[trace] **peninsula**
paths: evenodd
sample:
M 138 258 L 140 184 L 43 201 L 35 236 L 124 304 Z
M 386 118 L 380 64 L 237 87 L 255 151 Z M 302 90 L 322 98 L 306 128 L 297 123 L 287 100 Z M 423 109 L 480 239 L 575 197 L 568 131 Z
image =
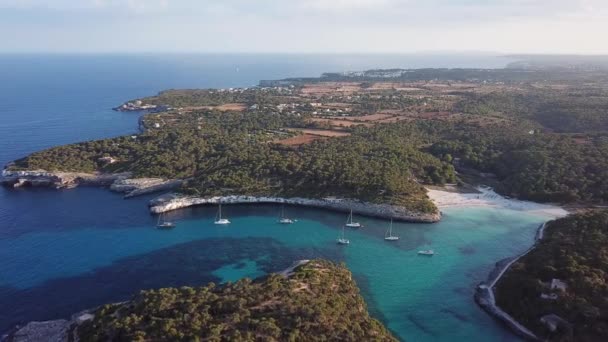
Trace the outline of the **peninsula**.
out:
M 99 308 L 74 315 L 73 319 L 31 323 L 15 331 L 7 337 L 8 341 L 37 341 L 37 337 L 49 338 L 54 336 L 54 341 L 120 341 L 151 340 L 155 341 L 198 340 L 236 340 L 251 341 L 256 340 L 279 341 L 317 340 L 380 341 L 397 341 L 381 323 L 370 316 L 351 274 L 345 267 L 322 260 L 297 262 L 292 268 L 254 280 L 246 279 L 222 285 L 211 284 L 201 287 L 167 288 L 143 291 L 131 300 L 123 303 L 105 305 Z
M 155 191 L 176 191 L 171 197 L 164 196 L 151 203 L 152 213 L 227 200 L 231 202 L 292 203 L 344 210 L 351 208 L 361 214 L 420 222 L 435 222 L 441 218 L 438 208 L 428 198 L 425 186 L 464 183 L 489 185 L 502 195 L 541 202 L 603 204 L 608 198 L 608 170 L 599 166 L 608 163 L 608 146 L 605 142 L 608 120 L 601 113 L 608 108 L 607 75 L 604 71 L 527 69 L 507 68 L 490 70 L 469 69 L 375 70 L 357 73 L 326 74 L 319 78 L 263 81 L 259 87 L 218 89 L 166 90 L 154 96 L 128 101 L 116 110 L 143 111 L 140 134 L 61 146 L 34 153 L 7 166 L 2 181 L 7 186 L 43 185 L 67 188 L 83 184 L 107 185 L 133 195 Z

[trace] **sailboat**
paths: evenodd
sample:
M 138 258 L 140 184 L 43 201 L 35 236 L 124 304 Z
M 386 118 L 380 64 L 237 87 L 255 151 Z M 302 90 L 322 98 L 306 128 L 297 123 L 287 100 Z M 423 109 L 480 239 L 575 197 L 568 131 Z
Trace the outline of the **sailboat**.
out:
M 336 239 L 337 244 L 343 245 L 347 245 L 351 242 L 349 240 L 345 238 L 345 228 L 343 225 L 342 228 L 341 234 L 342 235 L 338 236 L 337 241 Z
M 385 234 L 385 238 L 383 238 L 387 241 L 395 241 L 399 240 L 399 238 L 398 236 L 394 236 L 392 235 L 392 231 L 393 221 L 391 217 L 389 228 Z
M 165 221 L 163 218 L 163 213 L 160 213 L 158 217 L 158 219 L 156 227 L 160 229 L 170 229 L 175 227 L 175 223 L 169 221 Z
M 220 202 L 219 207 L 219 209 L 217 214 L 216 219 L 214 223 L 217 225 L 225 225 L 230 224 L 230 221 L 228 219 L 224 218 L 222 218 L 222 206 Z
M 284 206 L 282 206 L 281 213 L 281 215 L 278 222 L 281 224 L 291 224 L 295 221 L 289 218 L 285 217 L 284 212 Z
M 353 222 L 353 213 L 352 209 L 351 209 L 345 225 L 350 228 L 360 228 L 363 226 L 358 222 Z

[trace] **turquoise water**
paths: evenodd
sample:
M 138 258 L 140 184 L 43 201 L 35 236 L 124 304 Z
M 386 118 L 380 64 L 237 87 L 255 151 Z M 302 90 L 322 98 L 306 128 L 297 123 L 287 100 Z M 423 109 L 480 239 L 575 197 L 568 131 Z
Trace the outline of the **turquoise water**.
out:
M 285 268 L 295 260 L 321 257 L 344 262 L 354 274 L 373 315 L 382 321 L 398 336 L 409 341 L 511 341 L 517 339 L 478 308 L 472 298 L 475 285 L 486 277 L 496 261 L 521 252 L 531 244 L 537 227 L 545 218 L 507 210 L 480 208 L 446 210 L 443 221 L 437 224 L 418 224 L 394 223 L 394 233 L 402 239 L 393 243 L 382 240 L 388 224 L 381 220 L 360 218 L 365 228 L 345 232 L 352 243 L 348 246 L 339 246 L 334 243 L 346 215 L 321 210 L 293 207 L 288 208 L 289 214 L 299 220 L 293 225 L 276 224 L 278 208 L 271 206 L 229 206 L 225 209 L 233 223 L 227 227 L 212 224 L 215 208 L 203 207 L 171 213 L 178 225 L 175 230 L 165 232 L 153 228 L 154 217 L 142 218 L 120 228 L 95 225 L 74 226 L 69 229 L 30 232 L 0 239 L 0 306 L 8 308 L 12 314 L 0 313 L 0 322 L 5 325 L 17 319 L 47 319 L 65 316 L 72 312 L 109 301 L 124 300 L 140 289 L 168 286 L 197 285 L 212 281 L 217 282 L 234 281 L 242 277 L 254 277 Z M 419 249 L 434 249 L 437 254 L 432 257 L 417 256 Z M 43 310 L 35 303 L 43 297 L 46 305 Z
M 373 314 L 384 322 L 398 335 L 411 341 L 434 341 L 464 338 L 468 341 L 513 340 L 511 335 L 477 308 L 472 299 L 474 286 L 485 277 L 496 260 L 518 253 L 531 245 L 535 227 L 544 219 L 507 211 L 483 209 L 450 210 L 442 223 L 431 225 L 395 224 L 395 230 L 403 239 L 390 245 L 382 240 L 388 222 L 364 219 L 367 229 L 347 233 L 353 244 L 344 248 L 335 245 L 334 240 L 345 217 L 331 212 L 301 208 L 289 208 L 290 213 L 301 220 L 295 225 L 285 226 L 274 224 L 278 208 L 266 206 L 227 207 L 233 223 L 229 228 L 210 224 L 216 212 L 213 208 L 186 209 L 170 215 L 181 224 L 174 231 L 164 232 L 153 229 L 156 219 L 145 212 L 147 197 L 125 201 L 118 195 L 99 189 L 82 188 L 66 191 L 43 189 L 25 189 L 11 190 L 0 188 L 0 332 L 17 323 L 66 317 L 72 313 L 108 302 L 125 300 L 141 289 L 223 282 L 283 269 L 298 259 L 322 257 L 345 262 L 353 272 Z M 137 129 L 138 113 L 114 113 L 110 108 L 133 98 L 150 95 L 168 88 L 224 87 L 252 86 L 262 79 L 318 75 L 323 72 L 399 67 L 500 67 L 506 62 L 496 59 L 447 56 L 319 55 L 72 55 L 0 55 L 0 138 L 0 165 L 38 150 L 60 144 L 134 133 Z M 433 247 L 439 254 L 432 258 L 417 257 L 416 250 Z

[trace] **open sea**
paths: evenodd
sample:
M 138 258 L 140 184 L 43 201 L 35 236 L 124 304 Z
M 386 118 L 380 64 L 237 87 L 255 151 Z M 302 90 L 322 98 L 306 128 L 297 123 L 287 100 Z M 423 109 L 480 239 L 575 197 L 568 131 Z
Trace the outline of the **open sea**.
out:
M 335 212 L 297 207 L 286 207 L 287 213 L 299 221 L 286 227 L 275 222 L 280 209 L 271 205 L 227 206 L 225 212 L 233 222 L 227 228 L 212 225 L 216 209 L 211 207 L 188 208 L 167 215 L 179 225 L 173 232 L 154 229 L 155 218 L 147 212 L 147 201 L 154 196 L 124 200 L 120 195 L 98 188 L 80 188 L 69 190 L 0 188 L 0 333 L 19 323 L 68 317 L 73 313 L 105 303 L 126 300 L 141 289 L 232 281 L 245 277 L 254 277 L 286 268 L 295 260 L 321 257 L 345 262 L 354 275 L 373 316 L 384 322 L 397 337 L 410 341 L 519 341 L 512 334 L 478 308 L 473 300 L 474 287 L 487 276 L 496 261 L 523 251 L 531 245 L 537 227 L 546 218 L 503 209 L 474 208 L 445 210 L 443 222 L 435 224 L 395 224 L 393 232 L 402 238 L 395 244 L 382 240 L 389 222 L 373 219 L 359 218 L 366 228 L 346 231 L 351 246 L 336 246 L 335 239 L 346 216 Z M 319 76 L 322 72 L 398 67 L 503 67 L 507 60 L 490 56 L 272 55 L 0 55 L 0 163 L 4 164 L 38 150 L 61 144 L 133 133 L 137 130 L 138 113 L 113 112 L 111 108 L 127 100 L 152 94 L 168 88 L 255 86 L 259 80 L 301 76 Z M 435 249 L 435 257 L 420 257 L 415 253 L 421 249 Z

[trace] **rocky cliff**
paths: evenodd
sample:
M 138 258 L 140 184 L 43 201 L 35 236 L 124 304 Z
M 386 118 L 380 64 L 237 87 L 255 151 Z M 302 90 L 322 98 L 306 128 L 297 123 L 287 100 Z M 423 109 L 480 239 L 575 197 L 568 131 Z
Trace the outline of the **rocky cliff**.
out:
M 83 185 L 86 186 L 95 186 L 108 187 L 113 191 L 125 193 L 125 197 L 131 197 L 145 194 L 153 192 L 170 190 L 178 188 L 182 184 L 182 180 L 167 180 L 159 178 L 129 178 L 133 176 L 130 172 L 120 173 L 88 173 L 66 172 L 51 172 L 43 170 L 23 171 L 19 171 L 3 170 L 0 180 L 0 184 L 9 187 L 15 188 L 31 186 L 36 187 L 51 187 L 57 189 L 68 189 Z
M 254 196 L 221 196 L 201 198 L 202 197 L 187 196 L 176 194 L 170 194 L 156 198 L 150 202 L 150 211 L 153 213 L 161 213 L 187 207 L 209 204 L 242 204 L 257 203 L 261 204 L 272 203 L 289 204 L 328 209 L 346 212 L 352 209 L 354 213 L 367 216 L 383 218 L 391 218 L 398 220 L 410 222 L 431 223 L 438 222 L 441 218 L 441 213 L 437 212 L 433 213 L 423 213 L 410 210 L 404 207 L 386 204 L 380 204 L 370 203 L 347 199 L 327 198 L 321 199 L 295 198 L 289 198 Z

